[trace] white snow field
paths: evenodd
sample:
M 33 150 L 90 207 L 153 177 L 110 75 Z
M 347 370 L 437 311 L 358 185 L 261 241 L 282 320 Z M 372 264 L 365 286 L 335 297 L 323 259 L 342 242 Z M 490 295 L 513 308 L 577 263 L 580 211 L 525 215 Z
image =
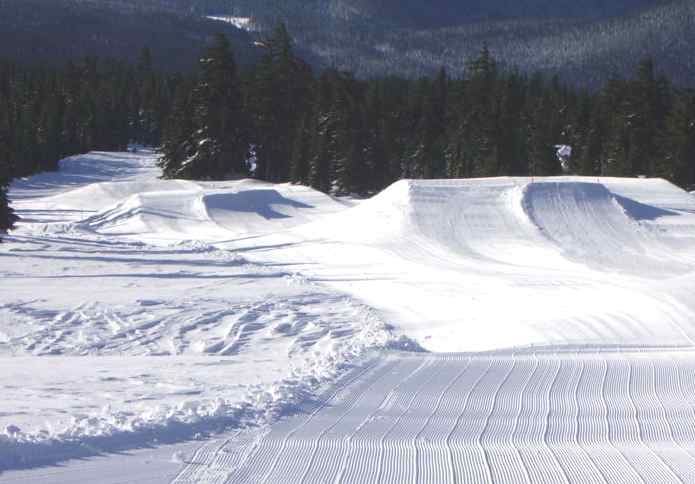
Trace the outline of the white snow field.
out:
M 0 482 L 265 482 L 269 483 L 474 482 L 695 482 L 695 197 L 662 180 L 563 177 L 398 182 L 370 200 L 335 199 L 305 187 L 267 184 L 255 181 L 195 182 L 159 180 L 153 152 L 95 153 L 63 160 L 61 171 L 16 182 L 9 193 L 23 221 L 0 247 L 0 426 Z

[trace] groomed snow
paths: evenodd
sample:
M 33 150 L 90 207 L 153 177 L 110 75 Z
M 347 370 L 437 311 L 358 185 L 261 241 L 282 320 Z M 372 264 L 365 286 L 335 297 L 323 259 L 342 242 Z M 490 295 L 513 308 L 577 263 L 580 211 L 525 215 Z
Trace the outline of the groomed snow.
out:
M 368 201 L 336 199 L 304 187 L 250 181 L 192 182 L 159 180 L 153 153 L 136 153 L 94 153 L 63 161 L 63 171 L 16 182 L 10 194 L 23 222 L 0 249 L 0 386 L 4 398 L 0 399 L 0 469 L 22 467 L 150 444 L 200 438 L 222 431 L 234 431 L 235 437 L 205 444 L 178 478 L 180 482 L 280 482 L 365 482 L 450 482 L 657 482 L 694 480 L 695 437 L 686 430 L 693 412 L 690 385 L 695 319 L 695 198 L 663 180 L 563 177 L 399 182 Z M 404 354 L 393 349 L 425 349 L 433 353 Z M 359 461 L 379 454 L 379 466 Z
M 695 477 L 695 435 L 692 382 L 695 360 L 692 350 L 656 351 L 569 348 L 557 351 L 525 352 L 502 352 L 491 354 L 423 355 L 389 354 L 342 380 L 319 401 L 306 405 L 302 415 L 279 422 L 262 436 L 255 432 L 212 443 L 194 457 L 174 482 L 180 484 L 199 482 L 261 483 L 405 483 L 516 483 L 533 482 L 556 483 L 667 483 L 692 482 Z
M 355 295 L 380 311 L 403 332 L 430 351 L 476 351 L 524 345 L 567 344 L 638 344 L 690 345 L 695 337 L 695 300 L 689 296 L 695 286 L 695 199 L 663 180 L 593 179 L 568 177 L 549 179 L 500 178 L 484 180 L 400 181 L 381 194 L 340 215 L 254 240 L 252 244 L 235 240 L 222 245 L 231 250 L 243 250 L 248 259 L 296 265 L 307 278 Z

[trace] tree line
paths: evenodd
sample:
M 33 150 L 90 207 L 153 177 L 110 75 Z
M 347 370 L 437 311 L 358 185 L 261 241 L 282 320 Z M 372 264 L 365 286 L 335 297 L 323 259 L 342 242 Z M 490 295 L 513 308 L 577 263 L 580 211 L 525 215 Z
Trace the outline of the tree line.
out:
M 119 61 L 88 58 L 78 62 L 70 62 L 63 68 L 23 66 L 9 61 L 0 61 L 0 233 L 11 227 L 16 218 L 7 202 L 6 189 L 13 178 L 23 177 L 43 171 L 53 171 L 59 168 L 58 161 L 68 156 L 95 150 L 124 150 L 131 141 L 158 146 L 161 138 L 161 127 L 167 117 L 175 89 L 180 80 L 177 76 L 164 76 L 152 67 L 152 59 L 148 49 L 144 49 L 137 63 L 127 64 Z
M 162 147 L 160 164 L 165 178 L 222 179 L 252 176 L 265 181 L 302 183 L 327 193 L 371 195 L 402 178 L 450 178 L 560 175 L 564 169 L 557 155 L 557 145 L 572 146 L 572 156 L 565 160 L 568 173 L 591 176 L 661 176 L 685 188 L 695 185 L 695 90 L 674 87 L 667 77 L 658 74 L 651 59 L 640 62 L 631 78 L 610 80 L 599 90 L 580 89 L 541 74 L 529 75 L 501 68 L 487 47 L 467 66 L 465 78 L 451 78 L 443 68 L 437 76 L 411 80 L 393 76 L 361 81 L 348 72 L 329 68 L 317 73 L 296 54 L 288 30 L 282 24 L 258 44 L 265 54 L 254 67 L 239 69 L 231 45 L 224 35 L 217 36 L 201 58 L 197 75 L 163 75 L 153 68 L 150 52 L 144 49 L 139 62 L 132 64 L 91 58 L 59 69 L 22 67 L 12 62 L 0 62 L 0 230 L 6 230 L 14 220 L 4 192 L 12 178 L 58 168 L 57 159 L 91 150 L 121 150 L 134 141 Z
M 574 149 L 565 169 L 571 173 L 590 176 L 659 176 L 686 188 L 695 184 L 695 91 L 675 88 L 668 78 L 658 74 L 652 60 L 646 59 L 637 65 L 633 77 L 608 81 L 600 90 L 579 89 L 540 74 L 530 75 L 502 69 L 486 46 L 467 67 L 467 77 L 452 80 L 442 68 L 436 77 L 414 80 L 392 77 L 360 81 L 348 73 L 329 68 L 317 74 L 295 53 L 287 29 L 281 24 L 262 44 L 265 54 L 251 71 L 239 73 L 229 42 L 219 35 L 201 59 L 199 77 L 181 83 L 164 129 L 161 164 L 165 178 L 226 178 L 252 175 L 265 181 L 301 183 L 328 193 L 371 195 L 401 178 L 458 178 L 503 176 L 547 176 L 563 174 L 556 146 L 567 145 Z

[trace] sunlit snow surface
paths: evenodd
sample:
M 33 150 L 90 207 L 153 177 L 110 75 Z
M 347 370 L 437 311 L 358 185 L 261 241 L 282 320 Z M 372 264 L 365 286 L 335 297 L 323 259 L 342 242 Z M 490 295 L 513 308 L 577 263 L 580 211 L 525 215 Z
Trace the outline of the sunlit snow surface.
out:
M 568 177 L 398 182 L 374 198 L 361 202 L 332 198 L 305 187 L 267 184 L 251 180 L 201 183 L 159 180 L 151 152 L 113 154 L 95 153 L 63 161 L 63 171 L 16 182 L 10 193 L 23 223 L 0 248 L 0 430 L 0 467 L 32 466 L 95 453 L 232 432 L 181 459 L 179 482 L 384 482 L 691 482 L 695 480 L 695 357 L 691 351 L 695 329 L 695 198 L 664 181 Z M 395 349 L 425 349 L 433 353 L 402 353 Z
M 292 266 L 248 262 L 240 251 L 232 253 L 195 239 L 205 239 L 205 230 L 218 236 L 225 232 L 179 211 L 196 205 L 197 196 L 213 199 L 224 188 L 158 180 L 152 154 L 96 154 L 65 160 L 61 173 L 41 175 L 13 185 L 12 198 L 23 223 L 0 247 L 0 468 L 44 463 L 74 455 L 90 454 L 90 448 L 115 450 L 154 441 L 174 441 L 249 424 L 259 424 L 284 412 L 362 357 L 364 353 L 387 344 L 393 337 L 375 312 L 346 294 L 334 292 L 303 278 Z M 161 231 L 157 246 L 97 233 L 89 224 L 106 223 L 115 231 L 139 220 L 166 219 L 174 229 Z M 135 207 L 129 219 L 108 220 L 108 214 L 134 201 L 166 198 L 171 202 L 156 208 Z M 243 182 L 237 186 L 259 187 L 258 183 Z

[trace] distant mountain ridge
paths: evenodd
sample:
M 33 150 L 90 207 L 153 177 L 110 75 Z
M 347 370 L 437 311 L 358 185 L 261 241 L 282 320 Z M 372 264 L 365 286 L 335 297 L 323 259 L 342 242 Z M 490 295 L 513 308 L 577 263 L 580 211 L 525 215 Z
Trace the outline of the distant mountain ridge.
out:
M 425 2 L 418 0 L 0 0 L 0 11 L 14 5 L 43 4 L 45 8 L 35 10 L 54 31 L 59 23 L 69 32 L 71 24 L 85 24 L 85 12 L 108 11 L 97 22 L 111 27 L 92 33 L 95 38 L 111 35 L 108 41 L 93 46 L 111 52 L 115 43 L 130 44 L 117 32 L 122 24 L 129 25 L 140 34 L 127 37 L 151 41 L 164 52 L 174 45 L 182 54 L 177 64 L 191 64 L 191 54 L 212 31 L 221 30 L 229 33 L 239 54 L 251 58 L 259 53 L 253 50 L 253 36 L 232 25 L 205 19 L 209 16 L 234 16 L 251 18 L 262 29 L 269 29 L 280 20 L 286 22 L 304 56 L 314 65 L 335 67 L 355 72 L 360 78 L 393 74 L 411 77 L 433 74 L 440 66 L 446 66 L 452 75 L 464 75 L 466 62 L 479 52 L 483 44 L 488 44 L 501 65 L 527 71 L 544 71 L 581 84 L 594 85 L 612 77 L 629 75 L 640 58 L 651 56 L 657 60 L 657 66 L 678 82 L 688 83 L 695 78 L 695 61 L 691 53 L 695 45 L 695 0 L 584 0 L 436 0 Z M 5 40 L 8 30 L 21 31 L 20 40 L 40 38 L 43 34 L 34 18 L 4 18 L 0 14 L 0 41 Z M 0 47 L 0 55 L 19 49 L 6 41 Z M 58 21 L 45 18 L 54 10 L 59 10 Z M 60 46 L 61 36 L 54 36 L 55 41 Z
M 237 0 L 229 2 L 239 15 L 256 17 L 269 25 L 278 17 L 286 20 L 301 45 L 327 64 L 354 71 L 361 77 L 389 74 L 412 76 L 430 75 L 443 65 L 454 75 L 464 74 L 466 62 L 479 52 L 485 42 L 503 65 L 526 71 L 542 71 L 584 84 L 595 85 L 611 77 L 630 75 L 639 59 L 650 55 L 657 60 L 657 65 L 677 81 L 686 83 L 695 77 L 695 69 L 691 53 L 695 45 L 695 2 L 691 0 L 620 0 L 613 2 L 594 0 L 579 2 L 571 0 L 474 0 L 470 1 L 438 0 L 423 2 L 416 0 L 315 0 L 274 2 L 270 0 Z
M 0 58 L 7 58 L 30 64 L 49 64 L 62 65 L 68 58 L 73 60 L 88 56 L 110 57 L 136 60 L 144 46 L 149 46 L 153 52 L 156 65 L 174 71 L 189 70 L 194 67 L 200 54 L 214 33 L 223 32 L 233 41 L 242 62 L 252 62 L 257 54 L 253 48 L 253 40 L 246 32 L 231 25 L 224 25 L 172 4 L 168 8 L 156 2 L 125 0 L 0 0 Z

